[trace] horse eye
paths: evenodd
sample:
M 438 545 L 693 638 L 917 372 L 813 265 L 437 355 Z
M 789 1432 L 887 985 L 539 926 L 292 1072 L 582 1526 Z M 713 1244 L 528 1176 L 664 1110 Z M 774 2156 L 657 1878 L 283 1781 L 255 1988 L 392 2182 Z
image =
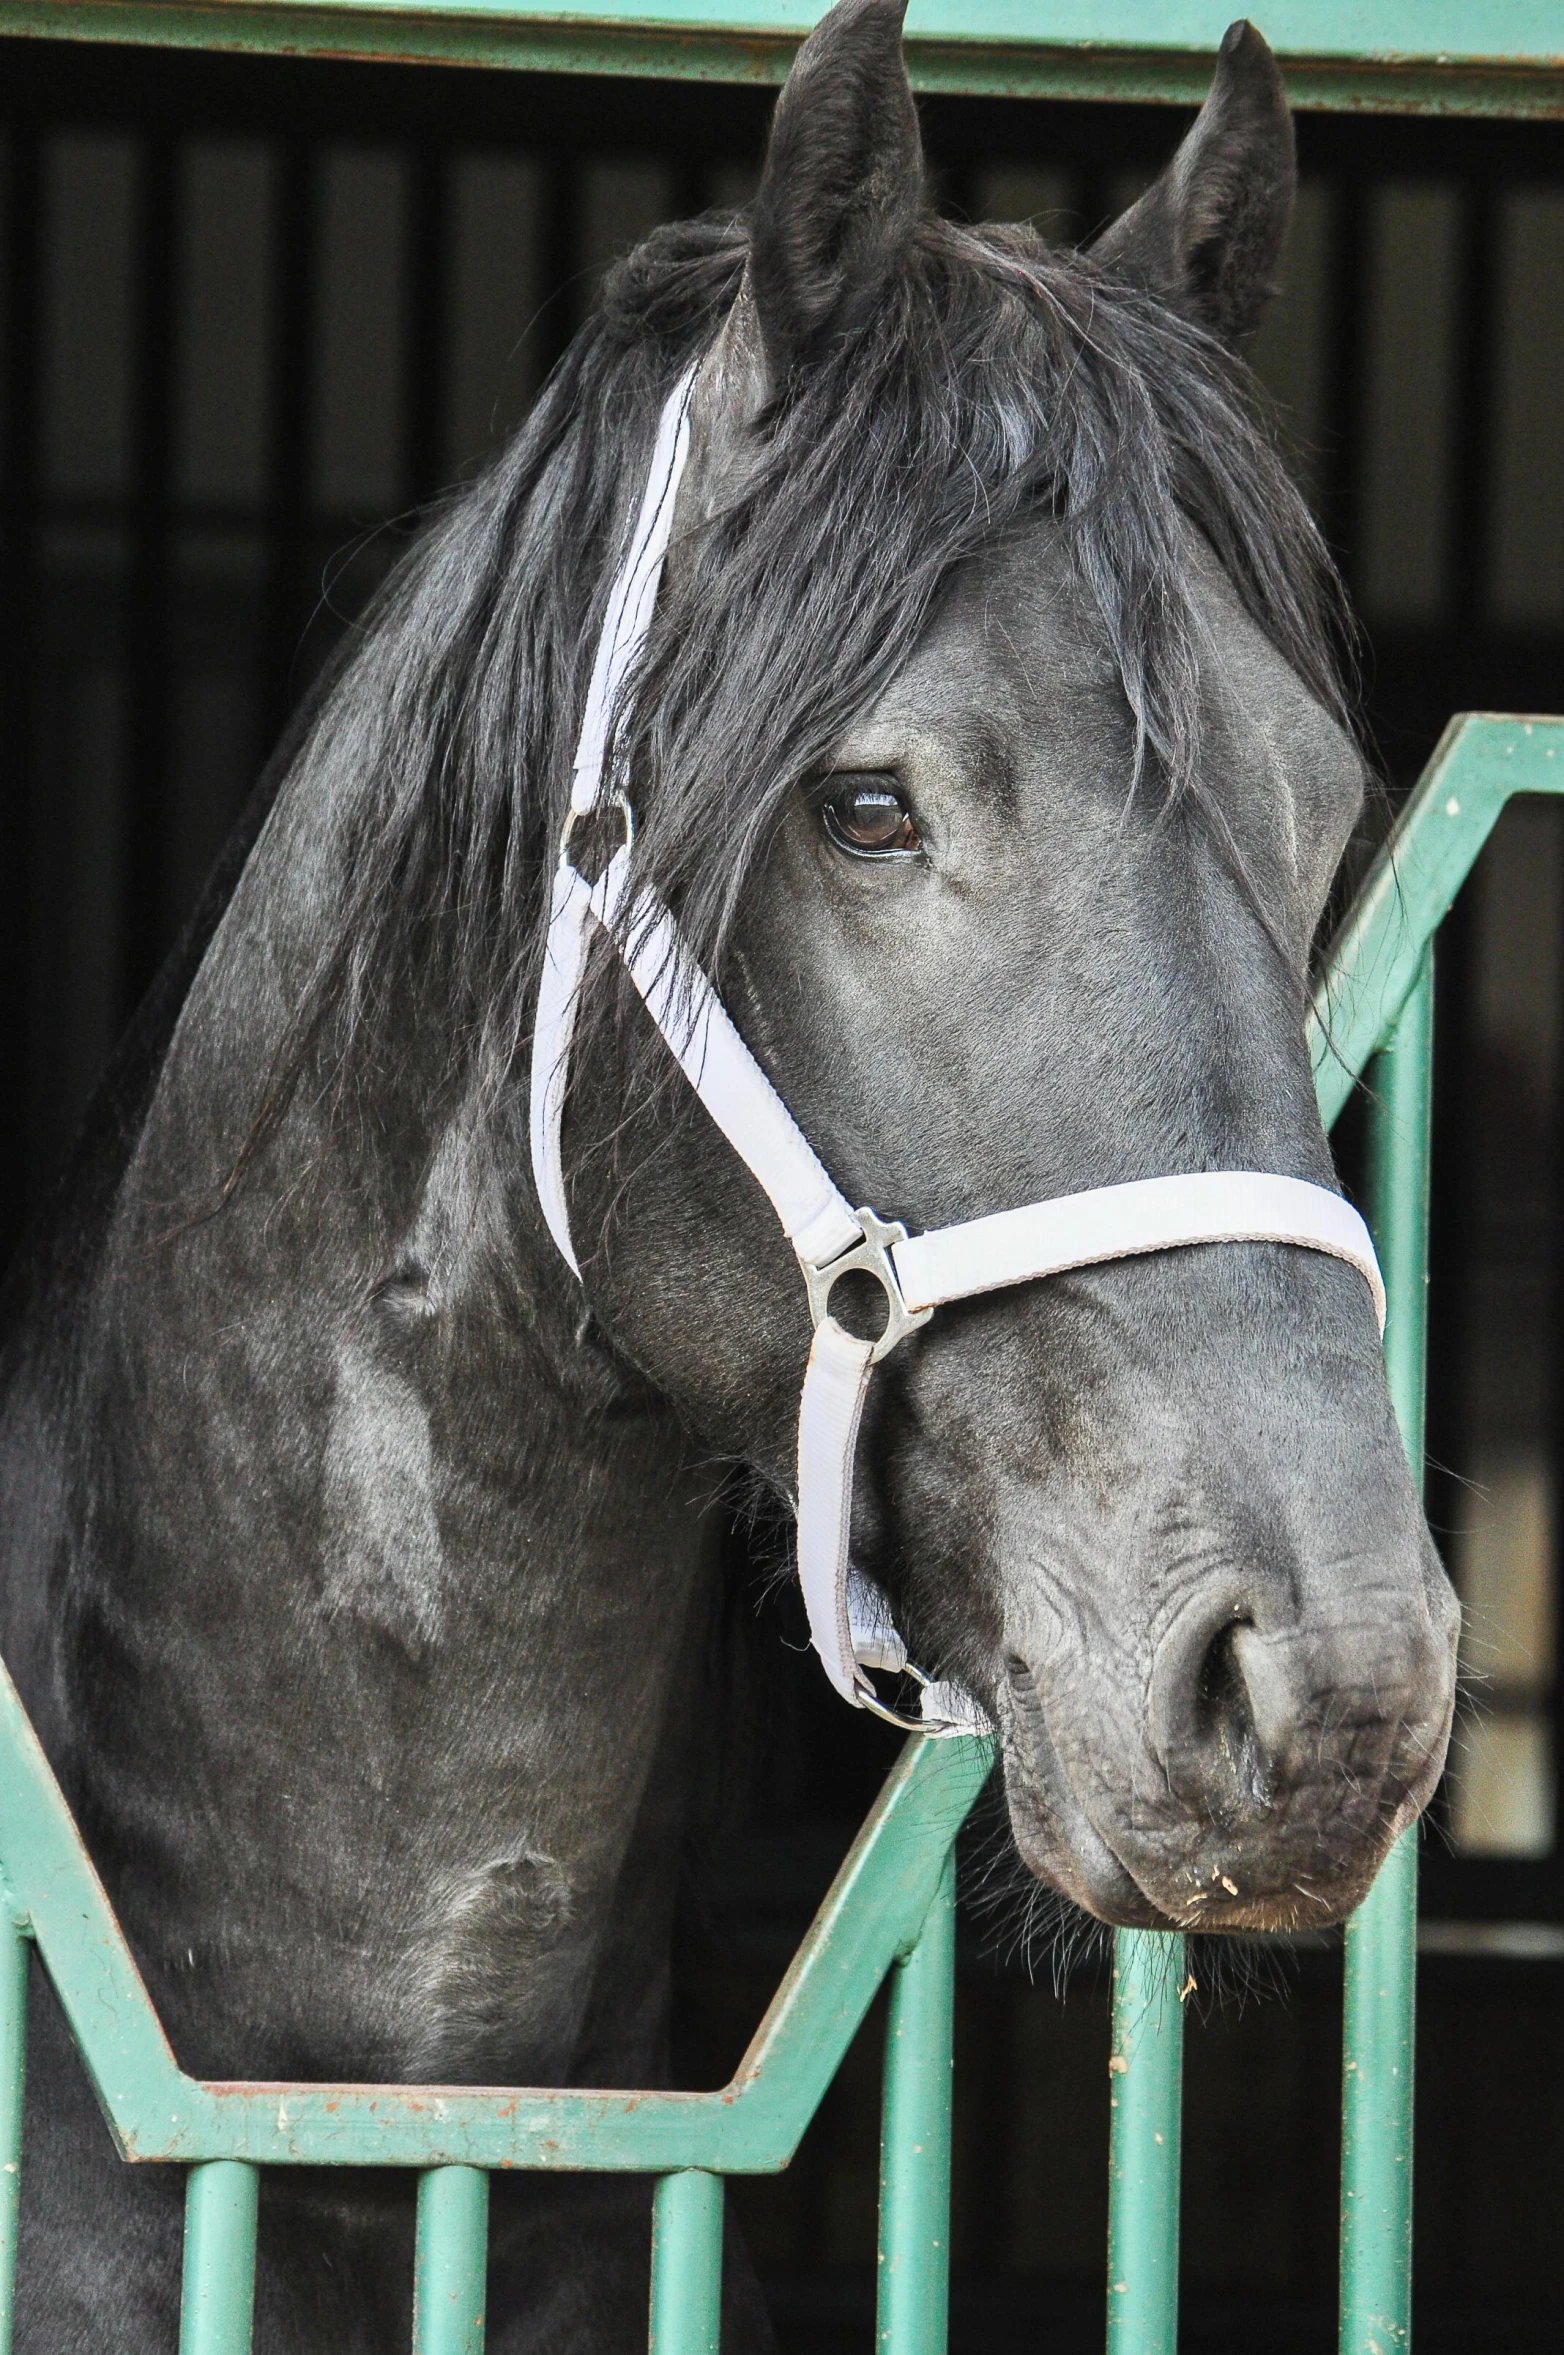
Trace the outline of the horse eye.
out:
M 822 805 L 823 822 L 828 836 L 841 849 L 859 858 L 896 858 L 917 854 L 922 844 L 909 808 L 899 791 L 886 779 L 860 779 L 839 784 Z

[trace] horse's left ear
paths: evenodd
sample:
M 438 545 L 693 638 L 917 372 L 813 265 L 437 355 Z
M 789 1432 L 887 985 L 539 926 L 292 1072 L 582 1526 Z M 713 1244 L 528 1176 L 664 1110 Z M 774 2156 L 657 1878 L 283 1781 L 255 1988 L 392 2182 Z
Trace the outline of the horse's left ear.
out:
M 923 201 L 922 152 L 916 111 L 902 56 L 901 33 L 906 0 L 839 0 L 803 44 L 778 101 L 752 217 L 749 279 L 774 391 L 823 341 L 848 328 L 857 309 L 872 298 L 912 229 Z
M 1187 313 L 1235 350 L 1255 331 L 1271 294 L 1293 215 L 1297 175 L 1292 119 L 1279 69 L 1266 42 L 1247 20 L 1239 20 L 1223 36 L 1211 92 L 1171 164 L 1151 188 L 1094 243 L 1093 258 Z

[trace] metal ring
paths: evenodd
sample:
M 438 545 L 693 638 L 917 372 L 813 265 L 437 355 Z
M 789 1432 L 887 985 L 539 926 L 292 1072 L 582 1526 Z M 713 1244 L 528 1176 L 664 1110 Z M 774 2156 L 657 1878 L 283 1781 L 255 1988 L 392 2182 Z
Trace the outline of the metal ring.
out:
M 559 849 L 562 862 L 568 860 L 571 839 L 578 822 L 597 820 L 609 808 L 617 809 L 623 822 L 624 838 L 621 848 L 627 852 L 633 846 L 635 831 L 633 811 L 625 793 L 617 790 L 605 799 L 601 799 L 588 810 L 570 809 L 567 813 L 560 838 Z
M 905 1732 L 931 1737 L 960 1730 L 952 1720 L 941 1718 L 910 1717 L 882 1702 L 869 1683 L 860 1663 L 856 1663 L 855 1690 L 859 1705 L 889 1724 Z M 926 1688 L 934 1681 L 909 1660 L 900 1673 L 910 1675 L 921 1688 Z
M 801 1260 L 813 1324 L 818 1327 L 828 1318 L 830 1293 L 838 1279 L 854 1271 L 867 1274 L 881 1285 L 887 1304 L 887 1323 L 872 1348 L 870 1364 L 878 1363 L 912 1331 L 930 1320 L 932 1307 L 913 1311 L 906 1303 L 891 1255 L 894 1245 L 909 1238 L 903 1222 L 882 1220 L 872 1208 L 863 1205 L 854 1213 L 863 1232 L 860 1241 L 824 1264 Z

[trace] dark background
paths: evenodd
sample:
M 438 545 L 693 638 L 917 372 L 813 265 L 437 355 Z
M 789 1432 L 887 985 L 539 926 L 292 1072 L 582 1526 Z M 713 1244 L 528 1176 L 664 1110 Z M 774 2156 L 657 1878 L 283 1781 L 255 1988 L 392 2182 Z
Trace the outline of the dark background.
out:
M 764 91 L 0 42 L 3 793 L 6 1124 L 0 1149 L 0 1246 L 44 1199 L 105 1053 L 174 933 L 286 713 L 437 491 L 471 471 L 517 417 L 584 311 L 604 262 L 659 219 L 747 194 L 771 100 Z M 1435 2348 L 1540 2347 L 1561 2302 L 1564 1897 L 1553 1736 L 1559 1066 L 1564 842 L 1551 804 L 1508 818 L 1441 942 L 1430 1510 L 1472 1611 L 1458 1766 L 1425 1844 L 1418 2164 L 1418 2336 Z M 1364 612 L 1366 719 L 1392 789 L 1412 781 L 1453 709 L 1559 709 L 1564 699 L 1564 130 L 1535 126 L 1302 118 L 1303 203 L 1284 294 L 1256 354 L 1286 437 Z M 980 1828 L 972 1848 L 959 2006 L 955 2345 L 1100 2345 L 1106 2184 L 1106 1977 L 1091 1947 L 1055 1972 Z M 1202 1995 L 1189 2042 L 1185 2177 L 1185 2347 L 1329 2347 L 1333 2342 L 1340 1956 L 1327 1942 L 1257 1962 L 1260 1992 Z M 784 1647 L 786 1605 L 770 1604 L 771 1725 L 749 1827 L 699 1864 L 680 1955 L 680 2061 L 689 2082 L 720 2082 L 741 2049 L 894 1748 Z M 789 2175 L 737 2195 L 790 2345 L 867 2345 L 872 2313 L 878 2059 L 872 2019 Z M 1103 223 L 1169 153 L 1182 119 L 1162 110 L 948 99 L 925 103 L 925 133 L 945 204 L 1074 236 Z

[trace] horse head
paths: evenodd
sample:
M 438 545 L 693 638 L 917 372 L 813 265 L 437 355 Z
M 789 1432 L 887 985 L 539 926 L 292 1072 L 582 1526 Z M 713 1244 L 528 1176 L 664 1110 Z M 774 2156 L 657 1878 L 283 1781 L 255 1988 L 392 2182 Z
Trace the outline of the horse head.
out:
M 1027 232 L 960 228 L 929 210 L 896 0 L 843 0 L 804 46 L 785 89 L 717 333 L 700 348 L 668 575 L 618 750 L 640 821 L 633 862 L 711 961 L 739 1029 L 846 1196 L 924 1229 L 1083 1189 L 1177 1172 L 1251 1169 L 1334 1186 L 1303 1033 L 1310 951 L 1364 788 L 1328 649 L 1329 565 L 1253 413 L 1237 353 L 1259 318 L 1289 225 L 1295 183 L 1290 116 L 1270 52 L 1246 24 L 1225 38 L 1211 95 L 1166 173 L 1086 254 L 1052 253 Z M 1315 1926 L 1349 1910 L 1438 1778 L 1451 1720 L 1456 1612 L 1397 1437 L 1369 1292 L 1357 1273 L 1318 1252 L 1251 1243 L 1161 1251 L 950 1305 L 884 1363 L 863 1430 L 852 1542 L 920 1662 L 978 1697 L 998 1731 L 1012 1829 L 1031 1870 L 1107 1921 L 1224 1929 Z M 613 1018 L 586 1026 L 566 1130 L 566 1165 L 588 1301 L 599 1326 L 713 1448 L 789 1494 L 808 1319 L 797 1265 L 755 1184 L 711 1122 L 660 1084 L 665 1051 L 630 992 L 602 977 Z

